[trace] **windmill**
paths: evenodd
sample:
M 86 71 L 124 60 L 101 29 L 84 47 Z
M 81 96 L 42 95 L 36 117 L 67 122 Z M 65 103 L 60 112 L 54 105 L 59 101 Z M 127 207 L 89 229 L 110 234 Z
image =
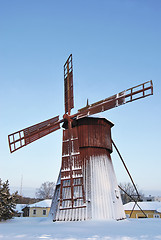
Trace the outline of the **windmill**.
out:
M 91 115 L 105 111 L 122 105 L 148 96 L 153 94 L 153 86 L 152 81 L 149 81 L 126 90 L 98 102 L 89 105 L 87 100 L 87 105 L 83 108 L 78 110 L 76 114 L 71 114 L 71 111 L 74 107 L 73 84 L 73 70 L 72 55 L 70 55 L 64 66 L 64 85 L 65 113 L 60 121 L 58 116 L 16 132 L 8 136 L 10 151 L 11 153 L 59 129 L 61 123 L 63 128 L 62 161 L 60 172 L 58 178 L 50 212 L 53 221 L 68 221 L 92 219 L 124 219 L 125 215 L 112 162 L 111 158 L 112 148 L 111 128 L 113 127 L 113 123 L 104 118 L 90 117 Z

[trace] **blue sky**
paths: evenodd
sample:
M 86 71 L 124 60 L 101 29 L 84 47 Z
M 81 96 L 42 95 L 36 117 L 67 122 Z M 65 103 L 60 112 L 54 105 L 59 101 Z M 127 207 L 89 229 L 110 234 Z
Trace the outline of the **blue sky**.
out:
M 161 195 L 161 158 L 160 154 L 161 142 L 161 46 L 161 1 L 137 0 L 83 0 L 79 1 L 31 0 L 0 0 L 0 132 L 0 177 L 4 180 L 9 179 L 11 188 L 19 190 L 21 183 L 21 176 L 23 176 L 23 194 L 33 195 L 36 189 L 45 181 L 56 181 L 61 162 L 61 152 L 62 130 L 55 132 L 12 154 L 9 153 L 7 136 L 11 133 L 42 121 L 57 115 L 61 118 L 64 113 L 63 65 L 70 54 L 73 53 L 74 77 L 74 92 L 75 108 L 72 114 L 85 105 L 88 97 L 90 103 L 98 101 L 129 88 L 152 79 L 154 86 L 154 95 L 150 97 L 104 112 L 102 116 L 112 121 L 115 125 L 112 130 L 113 139 L 118 147 L 135 181 L 141 190 L 147 194 Z M 112 156 L 118 182 L 129 182 L 128 177 L 115 151 Z

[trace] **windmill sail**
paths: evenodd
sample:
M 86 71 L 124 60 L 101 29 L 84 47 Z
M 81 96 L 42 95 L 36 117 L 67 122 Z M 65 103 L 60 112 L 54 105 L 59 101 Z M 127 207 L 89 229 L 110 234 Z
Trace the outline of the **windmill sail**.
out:
M 64 65 L 64 87 L 65 103 L 65 113 L 69 112 L 68 113 L 70 114 L 71 109 L 74 108 L 74 104 L 73 89 L 73 67 L 72 60 L 72 56 L 71 54 Z
M 71 138 L 69 138 L 69 133 L 69 129 L 67 129 L 63 130 L 63 151 L 62 156 L 61 177 L 61 181 L 60 200 L 60 210 L 74 208 L 85 207 L 85 200 L 83 183 L 82 166 L 82 161 L 80 157 L 79 145 L 78 138 L 77 128 L 73 128 L 70 130 L 71 132 Z M 73 194 L 76 192 L 77 190 L 77 194 Z
M 59 129 L 60 127 L 59 115 L 55 117 L 45 121 L 29 127 L 9 135 L 8 137 L 10 150 L 11 153 L 33 142 L 42 137 L 46 136 L 46 135 L 55 131 Z
M 153 94 L 153 86 L 152 81 L 149 81 L 144 83 L 128 89 L 112 96 L 110 97 L 95 103 L 87 106 L 85 108 L 79 109 L 77 114 L 77 119 L 87 116 L 102 112 L 124 104 L 130 102 L 146 97 Z

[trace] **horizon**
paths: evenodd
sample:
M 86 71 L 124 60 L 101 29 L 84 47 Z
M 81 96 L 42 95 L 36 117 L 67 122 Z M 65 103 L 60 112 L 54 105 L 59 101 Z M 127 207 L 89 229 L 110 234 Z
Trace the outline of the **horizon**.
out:
M 25 187 L 23 188 L 22 189 L 22 197 L 36 198 L 35 193 L 37 188 L 29 187 Z M 154 196 L 155 197 L 161 197 L 160 192 L 158 191 L 150 190 L 146 190 L 144 191 L 143 189 L 139 189 L 141 192 L 142 193 L 144 194 L 144 197 Z M 11 194 L 12 193 L 13 193 L 17 191 L 18 191 L 18 194 L 20 194 L 20 186 L 19 189 L 17 187 L 13 186 L 9 186 Z M 39 185 L 38 189 L 40 187 Z

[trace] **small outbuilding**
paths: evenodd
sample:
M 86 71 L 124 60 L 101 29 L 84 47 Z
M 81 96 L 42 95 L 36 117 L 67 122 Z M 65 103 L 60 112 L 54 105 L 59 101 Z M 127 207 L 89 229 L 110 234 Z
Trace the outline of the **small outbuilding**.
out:
M 17 204 L 15 210 L 14 208 L 15 212 L 15 217 L 23 217 L 24 215 L 24 209 L 26 206 L 26 204 Z
M 37 202 L 33 204 L 28 205 L 29 209 L 29 217 L 47 217 L 49 214 L 50 209 L 52 200 L 50 199 L 45 199 L 47 200 L 43 200 L 39 202 Z
M 140 206 L 140 208 L 134 203 L 136 202 L 130 202 L 126 204 L 124 204 L 124 210 L 127 217 L 130 217 L 131 214 L 131 218 L 146 218 L 144 217 L 151 218 L 161 218 L 161 202 L 153 201 L 149 202 L 140 202 L 136 203 Z M 141 210 L 142 208 L 143 212 Z

